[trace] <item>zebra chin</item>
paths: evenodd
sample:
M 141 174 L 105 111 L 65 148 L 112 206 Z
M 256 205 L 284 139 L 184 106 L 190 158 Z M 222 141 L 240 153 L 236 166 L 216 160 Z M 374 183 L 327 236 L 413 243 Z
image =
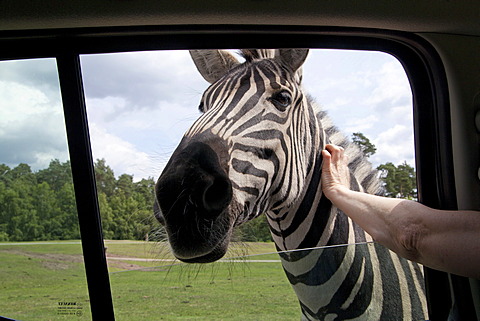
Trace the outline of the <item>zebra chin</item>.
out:
M 228 235 L 215 246 L 211 248 L 205 248 L 201 252 L 199 248 L 192 249 L 188 249 L 181 247 L 183 249 L 175 248 L 172 244 L 173 255 L 179 260 L 186 263 L 209 263 L 214 262 L 222 258 L 226 253 L 229 245 L 230 235 Z
M 227 251 L 231 237 L 234 223 L 230 217 L 231 213 L 227 208 L 221 213 L 212 218 L 204 213 L 200 213 L 192 207 L 185 207 L 190 210 L 180 213 L 174 213 L 170 212 L 166 218 L 160 213 L 155 214 L 158 221 L 165 227 L 172 252 L 176 258 L 186 263 L 209 263 L 218 260 L 224 256 Z

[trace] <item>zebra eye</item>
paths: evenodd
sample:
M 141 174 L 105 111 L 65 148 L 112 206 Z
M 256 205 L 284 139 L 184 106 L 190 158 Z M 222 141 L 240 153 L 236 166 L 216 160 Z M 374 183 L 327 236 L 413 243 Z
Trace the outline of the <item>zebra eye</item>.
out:
M 285 111 L 287 107 L 291 104 L 292 99 L 291 94 L 287 91 L 281 91 L 277 93 L 276 93 L 271 97 L 269 99 L 274 105 L 277 109 L 281 111 Z

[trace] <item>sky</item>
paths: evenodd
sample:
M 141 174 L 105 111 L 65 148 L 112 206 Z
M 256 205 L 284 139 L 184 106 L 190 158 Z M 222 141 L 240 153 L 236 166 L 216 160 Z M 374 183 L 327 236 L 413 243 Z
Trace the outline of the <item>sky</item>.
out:
M 153 51 L 128 53 L 81 56 L 81 61 L 92 149 L 94 159 L 105 159 L 117 176 L 126 173 L 134 176 L 134 180 L 151 177 L 157 178 L 183 134 L 199 115 L 198 105 L 203 92 L 209 84 L 199 75 L 187 51 Z M 369 158 L 375 167 L 388 161 L 397 164 L 406 162 L 414 166 L 412 99 L 409 83 L 402 66 L 395 58 L 387 54 L 378 52 L 331 50 L 311 50 L 303 67 L 303 82 L 305 89 L 330 116 L 337 127 L 348 136 L 355 132 L 363 132 L 377 148 L 377 153 Z M 57 71 L 54 59 L 37 59 L 0 62 L 0 163 L 13 167 L 21 163 L 27 163 L 35 170 L 46 168 L 52 159 L 68 160 L 68 153 Z

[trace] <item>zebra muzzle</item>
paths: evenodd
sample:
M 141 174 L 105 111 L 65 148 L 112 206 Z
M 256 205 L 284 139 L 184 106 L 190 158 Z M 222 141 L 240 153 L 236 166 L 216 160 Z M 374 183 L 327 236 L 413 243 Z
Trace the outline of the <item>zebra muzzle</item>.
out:
M 181 145 L 182 149 L 175 152 L 156 184 L 156 196 L 160 214 L 156 214 L 158 220 L 165 225 L 171 246 L 176 256 L 181 259 L 186 261 L 196 257 L 204 256 L 212 251 L 221 252 L 225 239 L 229 235 L 233 220 L 228 210 L 233 195 L 232 186 L 226 172 L 219 159 L 217 152 L 208 144 L 201 142 L 193 142 Z

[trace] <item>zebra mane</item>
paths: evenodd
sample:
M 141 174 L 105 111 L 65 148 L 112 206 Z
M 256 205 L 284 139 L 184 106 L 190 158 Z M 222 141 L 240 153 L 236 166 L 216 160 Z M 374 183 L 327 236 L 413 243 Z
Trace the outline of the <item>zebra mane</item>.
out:
M 251 62 L 255 60 L 273 58 L 275 57 L 275 50 L 273 49 L 242 49 L 240 50 L 240 54 L 246 61 L 247 62 Z
M 366 193 L 378 195 L 384 195 L 384 189 L 379 178 L 378 170 L 374 169 L 367 157 L 365 157 L 359 146 L 354 143 L 337 127 L 332 122 L 327 112 L 323 110 L 311 95 L 307 94 L 308 103 L 312 106 L 317 116 L 318 120 L 321 124 L 329 140 L 329 142 L 344 148 L 345 152 L 349 159 L 349 168 L 353 175 L 359 182 Z
M 246 63 L 250 63 L 256 60 L 268 59 L 272 59 L 275 58 L 278 53 L 278 50 L 274 49 L 240 49 L 238 53 L 239 53 L 242 58 L 244 58 Z M 301 67 L 296 70 L 295 76 L 297 82 L 299 85 L 302 81 L 303 75 L 303 71 L 302 67 Z

